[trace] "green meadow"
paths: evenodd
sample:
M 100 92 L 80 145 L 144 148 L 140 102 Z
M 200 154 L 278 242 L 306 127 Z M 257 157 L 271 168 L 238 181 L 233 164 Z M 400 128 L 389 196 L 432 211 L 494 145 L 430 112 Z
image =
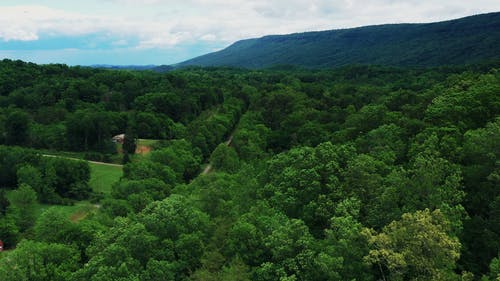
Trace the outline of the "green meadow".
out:
M 110 193 L 112 185 L 120 179 L 122 175 L 122 167 L 113 165 L 101 164 L 89 162 L 89 164 L 91 171 L 91 176 L 89 184 L 92 188 L 93 191 L 108 194 Z

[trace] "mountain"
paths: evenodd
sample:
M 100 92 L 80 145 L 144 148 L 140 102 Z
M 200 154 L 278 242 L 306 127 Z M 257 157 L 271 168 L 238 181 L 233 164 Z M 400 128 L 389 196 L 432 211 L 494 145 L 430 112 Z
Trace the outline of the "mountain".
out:
M 454 20 L 433 23 L 419 24 L 388 24 L 346 29 L 300 33 L 285 35 L 275 35 L 239 41 L 220 51 L 208 54 L 179 63 L 175 67 L 190 66 L 230 66 L 250 68 L 260 68 L 278 65 L 294 65 L 315 68 L 332 67 L 353 64 L 370 64 L 396 66 L 423 66 L 456 65 L 480 62 L 500 58 L 500 12 L 477 15 Z
M 91 67 L 96 68 L 104 69 L 123 70 L 149 70 L 154 68 L 158 66 L 154 65 L 112 65 L 102 64 L 99 64 L 95 65 L 91 65 Z
M 105 69 L 122 70 L 130 70 L 141 71 L 148 70 L 156 72 L 167 72 L 173 69 L 173 67 L 168 65 L 112 65 L 100 64 L 98 65 L 93 65 L 90 67 L 97 68 Z

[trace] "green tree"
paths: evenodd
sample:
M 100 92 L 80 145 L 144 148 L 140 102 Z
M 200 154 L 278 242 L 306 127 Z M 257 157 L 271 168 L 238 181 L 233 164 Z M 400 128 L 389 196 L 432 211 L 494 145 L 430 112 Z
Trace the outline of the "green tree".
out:
M 318 243 L 321 248 L 321 252 L 315 260 L 319 276 L 315 280 L 372 280 L 373 276 L 367 264 L 363 262 L 363 257 L 368 254 L 368 246 L 365 239 L 362 234 L 363 225 L 358 220 L 360 204 L 359 200 L 350 198 L 341 202 L 336 206 L 335 215 L 331 218 L 329 227 L 325 229 L 325 239 Z
M 347 166 L 343 172 L 344 179 L 343 188 L 348 195 L 348 196 L 357 198 L 361 201 L 360 220 L 367 225 L 372 226 L 376 226 L 379 222 L 379 215 L 383 216 L 382 214 L 378 214 L 374 206 L 377 206 L 382 194 L 384 190 L 383 182 L 384 178 L 390 170 L 391 167 L 386 164 L 382 161 L 376 159 L 369 155 L 361 154 L 348 161 Z
M 169 250 L 159 243 L 158 238 L 145 229 L 144 225 L 126 218 L 119 218 L 114 221 L 114 225 L 103 233 L 97 236 L 87 248 L 87 252 L 90 258 L 85 267 L 79 269 L 73 276 L 73 280 L 136 280 L 148 261 L 159 254 L 159 252 L 164 252 L 164 256 L 169 255 Z
M 238 257 L 236 257 L 228 266 L 224 267 L 220 275 L 220 279 L 218 280 L 225 281 L 249 281 L 253 279 L 251 279 L 250 268 Z
M 401 161 L 404 157 L 406 153 L 406 144 L 408 142 L 404 139 L 405 133 L 404 129 L 394 124 L 387 125 L 383 125 L 370 131 L 356 140 L 360 152 L 367 153 L 379 160 L 381 160 L 387 163 L 392 163 L 396 160 Z
M 141 275 L 140 280 L 149 281 L 163 280 L 168 281 L 172 281 L 176 280 L 175 277 L 175 264 L 171 262 L 167 261 L 160 261 L 153 259 L 148 261 L 146 268 Z
M 5 127 L 6 143 L 12 145 L 23 145 L 27 143 L 28 139 L 28 132 L 30 121 L 29 116 L 25 111 L 16 110 L 7 115 L 5 123 Z
M 0 236 L 2 240 L 4 243 L 4 248 L 8 248 L 13 247 L 15 246 L 19 239 L 19 231 L 18 226 L 17 226 L 15 221 L 12 216 L 0 216 Z
M 192 144 L 183 139 L 180 140 L 173 140 L 168 142 L 166 147 L 151 153 L 151 160 L 168 166 L 175 172 L 179 181 L 192 179 L 198 173 L 201 162 L 201 155 L 199 150 L 191 145 Z
M 123 145 L 124 154 L 125 153 L 130 154 L 134 154 L 137 146 L 136 143 L 137 136 L 134 130 L 130 125 L 126 130 Z
M 490 264 L 489 269 L 489 273 L 487 276 L 483 276 L 482 281 L 496 281 L 500 280 L 500 258 L 496 257 L 498 258 L 493 258 Z
M 500 164 L 500 118 L 495 119 L 483 128 L 467 131 L 464 135 L 464 141 L 461 158 L 465 194 L 464 205 L 471 218 L 464 222 L 464 234 L 462 239 L 465 249 L 462 260 L 469 270 L 477 275 L 484 274 L 488 269 L 488 265 L 493 258 L 497 256 L 500 250 L 500 201 Z
M 213 152 L 210 158 L 210 162 L 216 170 L 232 173 L 236 172 L 239 168 L 239 159 L 237 154 L 235 150 L 231 147 L 225 144 L 219 144 Z
M 36 193 L 30 186 L 25 184 L 21 184 L 17 190 L 11 191 L 8 195 L 8 199 L 10 203 L 8 210 L 8 214 L 14 216 L 17 225 L 21 231 L 25 231 L 33 225 L 35 221 L 35 204 L 37 201 Z
M 209 216 L 201 211 L 195 208 L 187 198 L 183 196 L 174 194 L 161 201 L 156 201 L 146 207 L 139 216 L 139 221 L 143 223 L 146 227 L 146 228 L 157 236 L 165 239 L 167 238 L 176 241 L 180 236 L 182 234 L 192 233 L 198 231 L 203 234 L 207 233 L 210 223 Z
M 69 220 L 69 216 L 56 207 L 51 207 L 42 213 L 36 221 L 34 228 L 34 232 L 36 240 L 41 242 L 58 243 L 70 244 L 72 242 L 71 239 L 70 233 L 74 227 L 73 223 Z
M 456 262 L 460 256 L 460 243 L 458 239 L 449 235 L 451 229 L 447 220 L 438 208 L 432 212 L 427 209 L 413 213 L 405 213 L 399 221 L 395 221 L 384 227 L 380 233 L 376 233 L 374 230 L 364 229 L 363 233 L 368 240 L 370 251 L 365 258 L 366 262 L 378 267 L 382 280 L 451 280 L 457 277 L 454 271 Z
M 130 180 L 134 180 L 157 179 L 161 180 L 165 183 L 170 184 L 177 182 L 176 173 L 169 167 L 153 161 L 143 160 L 144 161 L 132 162 L 124 165 L 123 172 L 123 177 Z
M 42 177 L 42 175 L 38 169 L 29 164 L 26 165 L 21 167 L 17 170 L 17 173 L 18 185 L 25 184 L 31 186 L 37 194 L 40 199 L 44 188 L 44 183 Z
M 48 281 L 58 281 L 71 280 L 71 273 L 79 268 L 79 253 L 73 248 L 69 246 L 58 244 L 52 244 L 23 240 L 17 245 L 16 249 L 11 252 L 7 258 L 0 259 L 0 276 L 2 276 L 2 280 L 9 281 L 21 281 L 25 280 Z
M 257 192 L 259 197 L 265 199 L 273 206 L 292 218 L 300 218 L 309 226 L 315 235 L 321 236 L 324 228 L 328 225 L 328 221 L 333 214 L 334 202 L 341 196 L 342 191 L 339 187 L 339 180 L 337 176 L 340 172 L 338 161 L 340 157 L 330 142 L 319 144 L 316 148 L 305 147 L 295 148 L 287 152 L 276 155 L 268 162 L 267 168 L 261 177 L 262 181 L 261 186 Z

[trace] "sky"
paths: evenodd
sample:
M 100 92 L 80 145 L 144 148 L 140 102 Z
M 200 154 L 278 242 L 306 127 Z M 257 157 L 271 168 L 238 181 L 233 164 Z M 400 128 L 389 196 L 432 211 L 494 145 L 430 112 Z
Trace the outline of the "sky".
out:
M 476 14 L 500 11 L 500 0 L 298 0 L 77 0 L 40 0 L 36 1 L 10 0 L 0 0 L 0 58 L 19 59 L 42 64 L 53 63 L 63 63 L 71 65 L 92 65 L 99 64 L 122 65 L 149 65 L 174 64 L 204 54 L 222 49 L 238 40 L 276 34 L 335 29 L 390 23 L 425 23 L 453 19 Z

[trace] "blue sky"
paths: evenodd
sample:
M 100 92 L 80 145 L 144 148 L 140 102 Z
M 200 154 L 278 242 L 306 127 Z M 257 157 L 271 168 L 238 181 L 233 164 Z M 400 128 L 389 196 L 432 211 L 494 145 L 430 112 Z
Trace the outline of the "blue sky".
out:
M 81 1 L 43 0 L 36 1 L 1 0 L 0 5 L 0 58 L 20 59 L 37 63 L 64 63 L 72 65 L 110 64 L 123 65 L 172 64 L 200 55 L 221 49 L 240 39 L 258 37 L 270 34 L 283 34 L 306 31 L 334 29 L 386 23 L 419 22 L 430 22 L 451 19 L 480 13 L 500 11 L 500 0 L 457 1 L 453 0 L 257 0 L 90 0 Z

